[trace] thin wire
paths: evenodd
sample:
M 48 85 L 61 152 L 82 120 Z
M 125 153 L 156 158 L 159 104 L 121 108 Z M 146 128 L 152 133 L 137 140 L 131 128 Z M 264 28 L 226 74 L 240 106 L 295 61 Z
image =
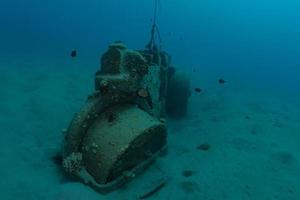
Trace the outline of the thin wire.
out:
M 157 48 L 155 40 L 156 40 L 155 34 L 157 34 L 157 38 L 159 42 L 159 51 L 162 47 L 162 43 L 161 36 L 159 30 L 159 29 L 156 22 L 157 22 L 158 8 L 158 4 L 159 0 L 155 0 L 155 5 L 154 9 L 153 22 L 152 27 L 150 40 L 148 44 L 145 46 L 151 50 L 154 50 L 154 48 Z
M 156 25 L 157 16 L 158 4 L 158 0 L 155 0 L 155 4 L 154 13 L 153 17 L 154 15 L 153 19 L 153 23 Z

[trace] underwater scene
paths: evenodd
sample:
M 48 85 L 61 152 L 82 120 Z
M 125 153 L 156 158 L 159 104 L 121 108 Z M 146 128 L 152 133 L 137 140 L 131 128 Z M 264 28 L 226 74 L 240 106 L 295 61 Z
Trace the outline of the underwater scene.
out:
M 300 2 L 295 0 L 226 0 L 92 0 L 86 1 L 72 0 L 0 0 L 0 200 L 129 200 L 147 199 L 172 200 L 300 200 Z

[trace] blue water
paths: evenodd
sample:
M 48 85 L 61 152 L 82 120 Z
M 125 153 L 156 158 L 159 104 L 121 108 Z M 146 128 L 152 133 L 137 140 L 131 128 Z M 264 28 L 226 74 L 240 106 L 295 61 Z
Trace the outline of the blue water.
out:
M 171 182 L 152 199 L 235 199 L 296 200 L 300 199 L 300 145 L 299 141 L 300 125 L 300 2 L 293 0 L 247 0 L 243 1 L 233 0 L 191 0 L 187 1 L 175 0 L 160 0 L 158 6 L 158 23 L 163 43 L 163 49 L 170 54 L 174 65 L 191 77 L 192 87 L 201 87 L 205 92 L 191 95 L 188 117 L 179 122 L 170 121 L 170 155 L 161 162 L 165 171 L 169 171 L 172 178 Z M 57 199 L 61 200 L 76 199 L 117 199 L 133 199 L 126 192 L 116 193 L 111 196 L 103 196 L 80 184 L 60 182 L 61 174 L 49 159 L 50 155 L 59 148 L 61 137 L 59 131 L 67 125 L 74 112 L 78 111 L 87 96 L 93 89 L 93 74 L 100 66 L 100 56 L 111 42 L 120 40 L 130 48 L 143 49 L 149 38 L 154 5 L 154 0 L 93 0 L 87 1 L 53 0 L 49 1 L 27 0 L 0 0 L 0 122 L 1 126 L 0 147 L 0 199 Z M 195 140 L 212 142 L 213 149 L 210 155 L 198 155 Z M 199 173 L 187 180 L 179 173 L 190 165 Z M 72 60 L 69 55 L 72 49 L 78 50 L 78 57 Z M 218 78 L 224 78 L 227 82 L 223 87 L 217 84 Z M 175 162 L 178 156 L 182 160 L 181 164 Z M 250 121 L 244 119 L 246 115 L 250 115 Z

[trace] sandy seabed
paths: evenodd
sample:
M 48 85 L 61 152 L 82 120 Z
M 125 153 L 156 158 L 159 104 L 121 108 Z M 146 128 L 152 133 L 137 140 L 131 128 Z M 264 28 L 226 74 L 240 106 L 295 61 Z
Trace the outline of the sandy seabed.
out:
M 278 96 L 259 90 L 244 90 L 232 87 L 233 83 L 229 83 L 221 89 L 217 87 L 199 93 L 193 93 L 190 100 L 188 116 L 180 121 L 168 120 L 168 154 L 158 159 L 153 166 L 136 180 L 119 190 L 106 195 L 101 195 L 90 188 L 78 182 L 74 182 L 63 176 L 59 168 L 53 162 L 52 158 L 59 149 L 62 138 L 60 130 L 66 127 L 74 114 L 84 102 L 87 96 L 93 89 L 93 77 L 94 69 L 83 70 L 79 68 L 72 69 L 21 67 L 14 66 L 0 68 L 0 124 L 1 128 L 0 141 L 0 199 L 7 200 L 99 200 L 103 199 L 132 200 L 140 195 L 138 183 L 148 183 L 152 168 L 158 168 L 170 178 L 166 185 L 148 199 L 183 200 L 226 200 L 300 200 L 300 103 L 291 97 Z

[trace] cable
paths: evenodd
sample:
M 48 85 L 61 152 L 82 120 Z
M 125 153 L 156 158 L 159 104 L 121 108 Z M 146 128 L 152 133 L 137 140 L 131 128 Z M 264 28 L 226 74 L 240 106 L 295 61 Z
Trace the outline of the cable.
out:
M 161 49 L 162 47 L 162 42 L 161 37 L 158 26 L 157 27 L 158 4 L 158 0 L 155 0 L 154 11 L 153 18 L 153 22 L 152 26 L 150 39 L 147 45 L 146 46 L 147 49 L 151 51 L 156 51 Z M 155 40 L 155 35 L 156 33 L 159 41 L 159 47 L 158 49 Z
M 153 20 L 154 24 L 156 24 L 157 16 L 158 0 L 155 0 L 155 5 L 154 9 Z

